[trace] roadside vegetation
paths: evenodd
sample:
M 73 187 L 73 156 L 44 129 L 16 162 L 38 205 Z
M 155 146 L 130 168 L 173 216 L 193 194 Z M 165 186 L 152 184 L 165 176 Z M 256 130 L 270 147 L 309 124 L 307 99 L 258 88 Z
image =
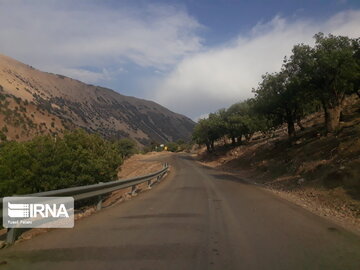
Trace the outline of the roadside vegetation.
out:
M 210 114 L 208 118 L 200 120 L 194 130 L 193 139 L 197 144 L 207 146 L 199 152 L 201 161 L 210 166 L 233 172 L 246 179 L 260 183 L 278 192 L 284 192 L 316 212 L 329 216 L 338 216 L 340 220 L 349 219 L 360 226 L 360 78 L 360 52 L 359 39 L 356 40 L 340 36 L 324 36 L 322 33 L 315 35 L 316 42 L 314 47 L 302 44 L 294 46 L 291 57 L 285 58 L 280 73 L 265 74 L 261 83 L 254 90 L 254 98 L 234 104 L 228 108 Z
M 170 152 L 180 152 L 184 151 L 186 152 L 190 152 L 191 148 L 192 148 L 193 144 L 192 142 L 187 142 L 181 139 L 180 139 L 175 142 L 170 142 L 163 144 L 154 141 L 150 143 L 151 144 L 143 148 L 142 153 L 155 152 L 169 151 Z
M 64 188 L 110 181 L 116 179 L 119 167 L 125 159 L 136 153 L 136 144 L 132 141 L 128 139 L 123 139 L 113 142 L 106 140 L 99 136 L 94 134 L 89 134 L 84 131 L 79 129 L 74 131 L 67 131 L 62 137 L 46 136 L 39 136 L 29 141 L 24 142 L 10 141 L 0 143 L 0 197 L 17 194 L 26 194 L 46 191 Z
M 208 152 L 214 151 L 214 143 L 226 137 L 230 139 L 233 145 L 241 143 L 243 139 L 249 141 L 256 131 L 269 135 L 283 124 L 287 124 L 287 132 L 290 139 L 296 136 L 296 125 L 303 131 L 302 121 L 307 115 L 322 110 L 324 114 L 324 134 L 333 133 L 339 131 L 344 102 L 346 97 L 353 94 L 360 96 L 360 39 L 352 39 L 342 36 L 325 36 L 319 32 L 315 37 L 315 47 L 302 44 L 294 46 L 290 57 L 285 57 L 280 72 L 263 74 L 263 80 L 259 83 L 258 87 L 253 90 L 255 97 L 210 114 L 208 118 L 199 120 L 193 134 L 194 141 L 199 144 L 206 145 Z

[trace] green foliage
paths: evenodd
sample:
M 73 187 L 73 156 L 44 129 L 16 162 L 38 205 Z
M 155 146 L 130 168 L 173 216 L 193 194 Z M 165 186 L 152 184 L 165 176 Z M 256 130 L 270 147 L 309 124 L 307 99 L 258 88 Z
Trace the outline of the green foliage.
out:
M 192 144 L 181 139 L 180 139 L 177 141 L 176 142 L 178 148 L 177 151 L 184 151 L 189 152 L 191 150 L 192 146 Z
M 216 113 L 211 113 L 207 119 L 200 119 L 194 129 L 193 136 L 193 141 L 198 144 L 203 144 L 207 146 L 208 151 L 214 150 L 214 142 L 226 136 L 231 138 L 233 145 L 236 141 L 240 143 L 243 135 L 248 141 L 256 131 L 266 129 L 266 122 L 264 118 L 254 112 L 254 100 L 247 100 L 247 101 L 236 103 L 226 110 L 224 109 L 220 110 Z
M 123 158 L 129 155 L 129 148 L 126 148 L 126 153 L 123 153 L 124 149 L 119 147 L 119 142 L 113 143 L 102 139 L 99 135 L 89 134 L 82 130 L 77 130 L 63 134 L 63 138 L 44 136 L 37 137 L 28 142 L 7 142 L 0 144 L 0 196 L 32 193 L 64 188 L 110 181 L 116 179 L 118 167 L 122 164 Z
M 228 108 L 225 113 L 225 119 L 224 117 L 226 134 L 231 139 L 233 144 L 235 144 L 235 138 L 237 138 L 237 143 L 241 142 L 243 135 L 247 140 L 250 139 L 255 132 L 261 130 L 267 130 L 265 119 L 261 117 L 261 115 L 257 114 L 254 107 L 254 99 L 250 99 L 243 102 L 236 103 Z
M 356 93 L 360 98 L 360 39 L 351 39 L 347 37 L 330 35 L 326 36 L 319 32 L 315 37 L 315 46 L 311 47 L 307 45 L 301 44 L 294 46 L 290 57 L 284 59 L 281 71 L 264 75 L 258 87 L 254 90 L 255 98 L 234 104 L 226 110 L 224 109 L 212 114 L 206 119 L 200 119 L 193 132 L 193 139 L 195 143 L 206 145 L 209 151 L 214 150 L 214 142 L 224 137 L 230 138 L 233 144 L 240 143 L 243 136 L 247 139 L 251 138 L 252 134 L 257 131 L 266 132 L 276 128 L 285 123 L 287 124 L 289 137 L 295 136 L 295 123 L 303 130 L 301 121 L 305 116 L 316 111 L 322 105 L 325 112 L 325 122 L 327 131 L 335 132 L 339 124 L 343 101 L 346 95 Z
M 360 66 L 360 38 L 353 40 L 354 53 L 354 57 L 358 66 Z M 353 86 L 354 91 L 353 92 L 357 94 L 360 99 L 360 76 L 356 76 L 358 77 L 354 80 L 354 88 Z
M 7 140 L 7 136 L 5 135 L 3 131 L 0 131 L 0 140 L 2 141 L 6 141 Z
M 314 63 L 311 75 L 312 86 L 317 97 L 322 103 L 325 113 L 325 119 L 327 131 L 331 132 L 335 131 L 338 127 L 344 99 L 347 94 L 351 94 L 358 90 L 355 86 L 359 82 L 360 76 L 360 70 L 358 40 L 354 40 L 344 36 L 336 36 L 330 35 L 326 37 L 321 32 L 315 35 L 316 42 L 313 55 Z
M 115 144 L 118 149 L 119 153 L 120 152 L 123 159 L 129 158 L 129 157 L 138 152 L 136 142 L 132 140 L 127 138 L 123 138 L 123 139 L 118 140 Z
M 168 151 L 175 152 L 177 152 L 179 149 L 179 145 L 177 143 L 173 142 L 170 142 L 165 145 L 168 147 Z
M 301 126 L 300 120 L 306 115 L 314 111 L 317 103 L 313 93 L 310 89 L 311 74 L 314 61 L 312 48 L 306 45 L 301 44 L 293 47 L 292 54 L 289 59 L 285 58 L 283 66 L 281 71 L 277 73 L 263 75 L 263 80 L 255 91 L 255 108 L 258 113 L 266 117 L 274 128 L 284 123 L 288 125 L 288 133 L 289 137 L 295 136 L 295 122 Z
M 222 128 L 224 124 L 222 121 L 220 114 L 216 113 L 215 113 L 208 115 L 210 116 L 206 119 L 200 119 L 194 129 L 193 136 L 193 141 L 198 144 L 205 144 L 208 150 L 209 151 L 214 150 L 214 142 L 218 139 L 223 135 L 223 130 Z

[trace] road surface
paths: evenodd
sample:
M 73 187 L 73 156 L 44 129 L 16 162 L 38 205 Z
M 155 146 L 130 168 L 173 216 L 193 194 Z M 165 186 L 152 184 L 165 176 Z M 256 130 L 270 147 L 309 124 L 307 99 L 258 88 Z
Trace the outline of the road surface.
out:
M 30 240 L 0 251 L 0 269 L 66 269 L 132 269 L 177 269 L 181 270 L 200 269 L 285 269 L 289 270 L 302 269 L 360 269 L 360 238 L 331 223 L 260 188 L 240 181 L 233 177 L 214 170 L 202 167 L 186 155 L 173 155 L 165 158 L 173 168 L 170 175 L 150 191 L 139 194 L 136 198 L 110 207 L 77 222 L 74 229 L 58 229 L 38 236 Z

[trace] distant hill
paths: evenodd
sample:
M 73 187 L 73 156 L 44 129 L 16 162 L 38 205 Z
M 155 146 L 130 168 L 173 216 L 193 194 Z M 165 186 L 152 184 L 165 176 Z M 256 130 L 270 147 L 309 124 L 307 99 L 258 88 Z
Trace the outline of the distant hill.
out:
M 152 141 L 161 142 L 174 141 L 180 139 L 189 139 L 194 125 L 192 120 L 182 115 L 177 114 L 154 102 L 122 95 L 110 89 L 86 84 L 64 76 L 42 72 L 32 67 L 0 54 L 0 134 L 3 138 L 18 140 L 25 140 L 41 134 L 61 134 L 64 130 L 81 127 L 91 132 L 96 132 L 107 138 L 116 138 L 129 137 L 136 140 L 142 144 L 146 144 Z

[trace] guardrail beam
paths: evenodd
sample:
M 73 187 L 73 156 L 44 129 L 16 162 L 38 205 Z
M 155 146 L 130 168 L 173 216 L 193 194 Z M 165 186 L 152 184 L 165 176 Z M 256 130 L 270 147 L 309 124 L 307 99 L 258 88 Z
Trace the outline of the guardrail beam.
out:
M 155 180 L 152 184 L 152 179 L 156 178 L 156 182 L 159 182 L 163 175 L 167 172 L 169 167 L 165 162 L 162 170 L 146 175 L 134 178 L 121 180 L 117 180 L 109 182 L 96 184 L 63 189 L 44 192 L 23 195 L 23 196 L 34 197 L 51 197 L 70 196 L 74 197 L 75 202 L 81 201 L 87 199 L 94 198 L 98 198 L 97 204 L 96 206 L 97 210 L 101 210 L 102 206 L 102 202 L 105 195 L 120 189 L 131 187 L 131 196 L 136 195 L 138 185 L 147 182 L 148 188 L 152 188 L 151 187 L 155 182 Z M 18 228 L 11 228 L 7 230 L 6 241 L 7 244 L 13 244 L 16 240 L 22 233 L 26 229 Z M 3 201 L 0 197 L 0 221 L 2 221 L 2 216 L 1 214 Z

